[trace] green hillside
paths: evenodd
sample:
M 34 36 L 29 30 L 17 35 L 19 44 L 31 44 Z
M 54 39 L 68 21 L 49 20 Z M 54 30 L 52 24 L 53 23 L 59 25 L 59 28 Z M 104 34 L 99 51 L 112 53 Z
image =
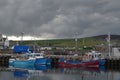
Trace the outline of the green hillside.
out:
M 80 47 L 86 46 L 91 47 L 89 46 L 94 46 L 102 44 L 107 44 L 107 41 L 105 39 L 107 35 L 101 35 L 97 36 L 83 38 L 78 38 L 77 43 L 75 40 L 76 39 L 70 38 L 72 39 L 59 39 L 45 40 L 35 40 L 34 42 L 34 40 L 19 42 L 21 44 L 26 45 L 30 45 L 33 46 L 31 45 L 40 46 L 48 46 L 57 47 L 55 46 L 64 47 L 75 47 L 76 45 L 76 42 L 77 44 L 77 46 Z M 111 43 L 118 44 L 120 44 L 120 35 L 111 35 Z

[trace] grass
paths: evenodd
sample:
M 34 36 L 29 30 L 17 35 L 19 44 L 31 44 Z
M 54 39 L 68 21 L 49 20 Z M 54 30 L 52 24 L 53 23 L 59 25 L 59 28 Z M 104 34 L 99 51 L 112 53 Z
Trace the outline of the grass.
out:
M 64 47 L 75 47 L 76 46 L 76 42 L 75 39 L 54 39 L 52 40 L 44 40 L 30 41 L 23 41 L 23 43 L 21 44 L 26 45 L 30 45 L 33 46 L 31 45 L 40 46 L 48 46 L 57 47 L 55 46 Z M 94 39 L 96 38 L 79 38 L 77 41 L 77 46 L 79 47 L 88 46 L 89 47 L 102 44 L 106 44 L 106 41 L 100 40 Z

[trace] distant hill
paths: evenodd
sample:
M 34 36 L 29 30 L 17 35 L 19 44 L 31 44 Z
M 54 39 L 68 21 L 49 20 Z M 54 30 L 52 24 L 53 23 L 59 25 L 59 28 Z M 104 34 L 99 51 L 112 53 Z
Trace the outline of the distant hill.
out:
M 92 38 L 100 40 L 105 40 L 106 39 L 108 35 L 100 35 L 96 36 L 93 36 L 88 38 Z M 110 35 L 110 39 L 113 40 L 120 40 L 120 35 Z

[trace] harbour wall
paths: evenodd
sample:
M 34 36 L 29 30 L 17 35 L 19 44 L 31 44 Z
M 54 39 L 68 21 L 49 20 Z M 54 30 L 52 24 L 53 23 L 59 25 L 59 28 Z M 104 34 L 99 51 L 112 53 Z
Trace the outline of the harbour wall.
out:
M 9 59 L 11 56 L 2 55 L 2 57 L 0 54 L 0 67 L 8 67 L 9 65 Z

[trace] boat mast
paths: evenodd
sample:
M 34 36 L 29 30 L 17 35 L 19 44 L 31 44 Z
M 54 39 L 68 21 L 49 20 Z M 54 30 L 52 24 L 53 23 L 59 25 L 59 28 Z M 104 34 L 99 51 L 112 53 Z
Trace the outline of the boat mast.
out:
M 24 32 L 21 32 L 21 45 L 23 45 L 23 40 Z
M 110 46 L 110 33 L 109 33 L 107 38 L 106 39 L 108 43 L 108 49 L 109 57 L 111 57 L 110 48 L 111 44 Z
M 77 38 L 78 34 L 76 31 L 75 36 L 75 53 L 77 53 L 78 45 L 78 36 Z

